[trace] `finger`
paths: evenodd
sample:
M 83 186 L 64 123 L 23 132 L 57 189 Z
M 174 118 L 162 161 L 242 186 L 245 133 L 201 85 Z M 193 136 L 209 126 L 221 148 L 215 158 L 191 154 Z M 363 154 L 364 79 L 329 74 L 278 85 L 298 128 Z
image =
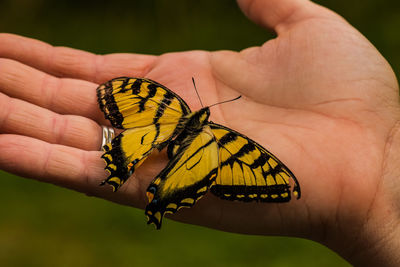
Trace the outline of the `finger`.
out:
M 25 135 L 39 139 L 50 143 L 70 146 L 86 150 L 99 150 L 101 145 L 102 133 L 101 127 L 95 122 L 87 118 L 81 116 L 67 115 L 61 115 L 24 101 L 18 99 L 12 98 L 0 93 L 0 133 L 8 133 Z
M 133 76 L 144 77 L 157 57 L 153 56 L 136 54 L 111 54 L 102 56 L 93 54 L 85 51 L 64 47 L 54 47 L 41 41 L 11 34 L 2 33 L 0 36 L 0 57 L 12 59 L 54 75 L 60 77 L 78 78 L 97 83 L 101 83 L 118 76 Z
M 0 91 L 11 97 L 18 98 L 53 111 L 60 114 L 68 114 L 84 116 L 92 119 L 102 124 L 106 124 L 104 117 L 98 106 L 95 90 L 98 84 L 82 80 L 63 78 L 58 78 L 13 60 L 5 59 L 0 59 L 0 68 L 2 71 L 2 75 L 0 75 Z
M 75 148 L 49 143 L 25 136 L 0 134 L 0 168 L 5 171 L 29 178 L 65 187 L 91 195 L 105 198 L 122 204 L 138 206 L 143 205 L 143 199 L 140 188 L 136 179 L 131 179 L 129 190 L 121 190 L 114 194 L 110 188 L 98 185 L 106 178 L 107 174 L 104 170 L 104 163 L 100 156 L 102 152 L 96 151 L 89 152 Z
M 289 29 L 293 26 L 300 22 L 312 18 L 321 17 L 340 19 L 342 18 L 332 11 L 307 0 L 238 0 L 238 3 L 243 12 L 252 20 L 261 26 L 275 30 L 279 34 Z

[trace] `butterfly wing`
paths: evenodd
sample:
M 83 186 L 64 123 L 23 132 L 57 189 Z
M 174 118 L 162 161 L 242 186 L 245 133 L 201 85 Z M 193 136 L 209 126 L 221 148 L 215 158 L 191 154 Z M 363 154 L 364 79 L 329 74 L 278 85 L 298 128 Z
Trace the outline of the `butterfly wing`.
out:
M 123 129 L 128 129 L 118 136 L 109 144 L 104 147 L 105 152 L 102 157 L 106 162 L 106 168 L 110 173 L 109 177 L 101 184 L 107 183 L 113 186 L 114 191 L 118 189 L 132 174 L 137 167 L 144 161 L 154 148 L 162 149 L 171 139 L 175 135 L 179 132 L 179 123 L 181 119 L 191 111 L 186 103 L 177 95 L 169 89 L 158 83 L 149 79 L 138 78 L 120 77 L 111 80 L 101 85 L 97 89 L 97 94 L 99 105 L 105 116 L 111 123 L 113 127 Z
M 164 86 L 149 79 L 139 78 L 120 77 L 111 80 L 101 85 L 97 89 L 97 94 L 99 105 L 105 116 L 111 123 L 113 127 L 123 129 L 146 126 L 151 124 L 178 123 L 179 118 L 190 113 L 190 109 L 186 103 L 176 94 Z
M 214 123 L 210 123 L 210 128 L 216 139 L 219 147 L 219 170 L 218 175 L 210 190 L 214 194 L 222 199 L 246 201 L 277 202 L 285 202 L 291 200 L 290 183 L 293 183 L 293 195 L 300 199 L 300 187 L 296 178 L 290 170 L 278 159 L 263 147 L 247 137 L 235 131 L 223 126 Z
M 106 183 L 111 185 L 115 192 L 126 181 L 143 162 L 148 156 L 154 148 L 162 142 L 169 139 L 176 126 L 175 124 L 169 124 L 163 125 L 164 131 L 158 132 L 156 125 L 152 124 L 147 126 L 134 128 L 125 130 L 124 132 L 114 138 L 111 143 L 104 146 L 105 153 L 101 157 L 106 161 L 106 165 L 105 169 L 109 171 L 110 174 L 108 178 L 102 182 L 102 185 Z
M 218 146 L 210 129 L 208 126 L 204 126 L 202 131 L 198 134 L 188 135 L 179 146 L 173 157 L 168 164 L 151 183 L 147 190 L 147 195 L 149 199 L 149 203 L 146 208 L 145 212 L 148 218 L 148 223 L 154 223 L 158 229 L 161 227 L 162 219 L 165 213 L 175 213 L 180 207 L 190 207 L 194 205 L 198 199 L 202 197 L 208 190 L 217 175 L 218 167 Z

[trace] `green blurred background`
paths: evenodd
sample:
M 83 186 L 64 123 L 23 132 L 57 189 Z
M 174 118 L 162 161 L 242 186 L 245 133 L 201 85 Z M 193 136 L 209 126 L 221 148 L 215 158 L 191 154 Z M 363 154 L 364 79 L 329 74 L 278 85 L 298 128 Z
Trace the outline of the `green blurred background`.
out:
M 177 266 L 186 265 L 203 266 L 350 266 L 346 262 L 325 247 L 310 241 L 292 238 L 247 236 L 220 232 L 200 227 L 186 225 L 166 220 L 162 231 L 157 231 L 145 224 L 145 217 L 142 211 L 112 203 L 53 186 L 21 178 L 0 172 L 0 212 L 0 266 L 138 266 L 142 265 Z M 98 1 L 0 0 L 0 32 L 10 32 L 39 39 L 55 45 L 69 46 L 97 53 L 126 52 L 157 54 L 173 51 L 200 49 L 209 50 L 227 49 L 238 50 L 263 43 L 267 39 L 275 36 L 248 21 L 241 13 L 235 2 L 231 0 L 210 0 L 192 1 L 186 0 Z M 322 0 L 317 2 L 338 12 L 365 35 L 388 60 L 399 78 L 400 66 L 400 1 L 356 0 Z

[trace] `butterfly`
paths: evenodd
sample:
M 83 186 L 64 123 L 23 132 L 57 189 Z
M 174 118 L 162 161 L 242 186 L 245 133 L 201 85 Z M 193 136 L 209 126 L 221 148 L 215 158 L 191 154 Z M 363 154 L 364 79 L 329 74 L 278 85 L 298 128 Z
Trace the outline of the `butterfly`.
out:
M 118 190 L 155 149 L 160 151 L 167 146 L 168 164 L 151 182 L 146 193 L 149 202 L 145 210 L 148 222 L 160 229 L 164 215 L 168 213 L 174 213 L 182 207 L 191 207 L 208 191 L 221 198 L 229 200 L 269 202 L 288 202 L 291 198 L 291 193 L 298 198 L 301 196 L 300 186 L 295 176 L 279 159 L 259 144 L 242 134 L 224 126 L 209 121 L 210 107 L 205 107 L 193 113 L 184 100 L 171 90 L 152 80 L 144 78 L 118 77 L 100 85 L 97 89 L 97 97 L 100 108 L 113 127 L 125 130 L 102 148 L 106 151 L 102 156 L 106 163 L 105 169 L 109 171 L 109 176 L 101 183 L 112 185 L 114 192 Z

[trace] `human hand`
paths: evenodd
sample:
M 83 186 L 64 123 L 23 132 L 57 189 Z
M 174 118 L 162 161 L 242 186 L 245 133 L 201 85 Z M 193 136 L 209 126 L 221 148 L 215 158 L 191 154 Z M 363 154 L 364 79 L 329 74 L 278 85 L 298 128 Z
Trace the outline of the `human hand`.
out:
M 397 134 L 398 108 L 398 88 L 396 79 L 388 64 L 368 41 L 339 16 L 328 10 L 306 1 L 284 0 L 259 1 L 243 0 L 238 2 L 249 17 L 265 27 L 274 29 L 279 36 L 259 47 L 249 48 L 238 53 L 226 51 L 213 52 L 197 51 L 165 54 L 158 57 L 132 54 L 116 54 L 100 56 L 67 48 L 55 48 L 38 41 L 6 34 L 0 35 L 0 91 L 0 148 L 3 152 L 0 156 L 1 169 L 24 176 L 60 185 L 120 203 L 142 208 L 146 205 L 145 191 L 149 183 L 167 163 L 164 153 L 156 154 L 144 163 L 117 193 L 112 193 L 110 188 L 97 186 L 107 175 L 103 169 L 105 164 L 100 158 L 101 124 L 107 124 L 98 107 L 95 91 L 98 84 L 118 76 L 148 77 L 165 85 L 179 94 L 194 111 L 200 107 L 190 77 L 195 76 L 198 89 L 206 105 L 242 94 L 243 100 L 213 107 L 211 119 L 245 134 L 263 145 L 285 163 L 296 174 L 302 189 L 302 199 L 283 204 L 240 203 L 224 201 L 208 194 L 192 208 L 181 210 L 171 217 L 181 221 L 239 233 L 294 235 L 316 240 L 329 246 L 354 263 L 364 260 L 381 262 L 381 257 L 394 261 L 392 256 L 383 253 L 395 238 L 398 230 L 390 224 L 398 221 L 396 209 L 396 154 L 399 144 L 392 138 Z M 384 236 L 391 239 L 381 241 Z

